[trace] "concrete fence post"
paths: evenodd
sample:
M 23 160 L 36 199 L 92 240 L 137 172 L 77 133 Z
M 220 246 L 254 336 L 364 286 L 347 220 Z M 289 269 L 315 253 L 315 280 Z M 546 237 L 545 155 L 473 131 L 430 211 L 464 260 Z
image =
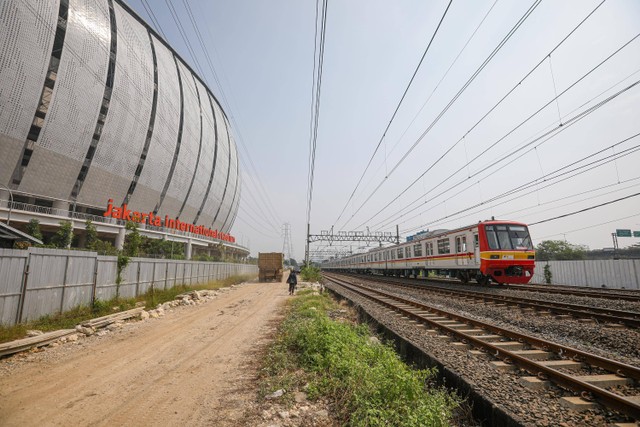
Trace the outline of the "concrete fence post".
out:
M 140 265 L 141 263 L 139 259 L 137 262 L 136 285 L 135 297 L 139 296 L 140 278 Z
M 587 272 L 587 264 L 586 260 L 582 260 L 582 264 L 584 273 L 585 281 L 586 286 L 589 287 L 591 286 L 589 282 L 589 276 Z
M 166 291 L 167 287 L 168 281 L 169 261 L 167 260 L 165 260 L 165 279 L 164 288 Z
M 22 286 L 17 314 L 16 317 L 16 322 L 17 324 L 22 322 L 23 313 L 26 296 L 27 289 L 28 285 L 29 269 L 30 267 L 31 253 L 29 253 L 25 260 L 25 266 L 23 272 Z
M 70 259 L 70 255 L 68 253 L 66 256 L 66 260 L 63 278 L 62 289 L 61 293 L 60 310 L 58 311 L 63 312 L 64 310 L 64 302 L 66 290 L 67 278 L 69 266 Z
M 95 305 L 95 300 L 97 288 L 97 281 L 99 264 L 99 260 L 97 254 L 94 258 L 94 266 L 93 279 L 91 297 L 91 302 L 92 306 Z
M 156 271 L 156 265 L 157 263 L 154 259 L 153 265 L 152 280 L 151 284 L 151 288 L 152 292 L 155 291 L 155 287 Z

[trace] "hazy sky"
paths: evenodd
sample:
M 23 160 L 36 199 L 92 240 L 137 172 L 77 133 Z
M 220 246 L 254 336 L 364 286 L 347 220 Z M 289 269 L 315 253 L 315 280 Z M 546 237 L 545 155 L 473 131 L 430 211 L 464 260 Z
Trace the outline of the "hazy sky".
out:
M 394 231 L 398 224 L 402 237 L 424 229 L 455 228 L 493 217 L 534 223 L 640 193 L 640 134 L 640 94 L 640 58 L 640 36 L 589 74 L 595 67 L 640 33 L 640 3 L 636 0 L 606 0 L 563 44 L 553 50 L 580 22 L 600 4 L 602 0 L 542 1 L 450 106 L 441 114 L 535 1 L 507 0 L 454 0 L 403 102 L 355 196 L 349 201 L 449 1 L 329 0 L 310 232 L 349 230 Z M 194 62 L 169 11 L 168 3 L 175 9 L 207 82 L 230 116 L 242 160 L 243 187 L 240 211 L 231 233 L 253 253 L 283 250 L 282 223 L 291 223 L 293 254 L 299 260 L 304 256 L 316 1 L 273 1 L 147 0 L 169 41 L 193 67 Z M 640 230 L 640 195 L 612 204 L 529 227 L 535 244 L 546 239 L 561 239 L 595 248 L 612 247 L 611 233 L 618 228 Z M 223 96 L 209 66 L 187 13 L 185 1 L 189 4 L 224 92 Z M 141 0 L 126 0 L 151 24 Z M 620 247 L 640 242 L 639 238 L 619 238 Z M 513 92 L 483 118 L 512 88 Z M 365 250 L 354 243 L 346 249 Z

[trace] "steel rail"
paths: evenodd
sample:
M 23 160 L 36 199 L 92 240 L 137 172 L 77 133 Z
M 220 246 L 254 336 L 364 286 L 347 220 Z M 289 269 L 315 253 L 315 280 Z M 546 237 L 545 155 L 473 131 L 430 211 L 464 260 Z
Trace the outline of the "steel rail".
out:
M 627 292 L 618 292 L 615 290 L 610 290 L 598 289 L 590 290 L 586 288 L 574 287 L 561 288 L 557 287 L 550 288 L 546 286 L 528 285 L 515 285 L 508 285 L 511 289 L 545 293 L 551 293 L 581 296 L 598 298 L 619 300 L 620 299 L 628 301 L 640 302 L 640 292 L 634 295 L 635 290 L 627 290 Z
M 369 280 L 392 285 L 398 285 L 415 289 L 449 295 L 454 295 L 472 298 L 487 301 L 545 310 L 558 314 L 567 314 L 579 318 L 585 318 L 605 321 L 610 323 L 623 324 L 635 328 L 640 328 L 640 313 L 635 312 L 564 303 L 500 295 L 494 295 L 477 291 L 451 289 L 438 286 L 425 286 L 426 283 L 406 283 L 401 280 L 389 280 L 389 278 L 382 278 L 373 276 L 368 278 Z
M 326 274 L 325 278 L 351 291 L 364 296 L 405 315 L 410 318 L 429 324 L 479 348 L 487 350 L 494 356 L 507 362 L 516 363 L 534 375 L 542 375 L 557 384 L 565 388 L 579 393 L 583 396 L 587 394 L 606 406 L 620 411 L 637 420 L 640 419 L 640 405 L 621 396 L 573 377 L 557 370 L 541 364 L 482 340 L 473 335 L 467 334 L 405 308 L 398 306 L 397 302 L 425 311 L 434 313 L 484 329 L 520 342 L 526 342 L 530 345 L 546 351 L 552 351 L 564 357 L 583 362 L 605 369 L 618 375 L 640 380 L 640 369 L 636 367 L 565 346 L 483 322 L 472 319 L 382 291 L 371 289 L 362 285 L 357 285 Z M 390 299 L 396 303 L 390 302 L 384 299 Z
M 578 296 L 607 299 L 622 300 L 634 302 L 640 302 L 640 291 L 629 289 L 624 290 L 611 288 L 605 289 L 571 286 L 566 286 L 560 287 L 552 285 L 518 284 L 493 284 L 488 286 L 492 288 L 509 289 L 555 294 L 573 295 Z M 426 279 L 422 278 L 417 278 L 413 280 L 424 282 L 426 281 L 439 282 L 445 284 L 468 285 L 473 287 L 473 284 L 464 284 L 458 279 L 450 279 L 444 278 L 430 277 Z M 339 274 L 353 274 L 362 276 L 362 274 L 340 272 Z M 390 278 L 395 276 L 386 276 Z

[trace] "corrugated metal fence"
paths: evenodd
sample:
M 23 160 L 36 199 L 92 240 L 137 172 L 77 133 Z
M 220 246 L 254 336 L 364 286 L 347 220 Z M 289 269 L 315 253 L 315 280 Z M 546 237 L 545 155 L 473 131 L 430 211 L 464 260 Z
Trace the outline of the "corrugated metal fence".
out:
M 549 265 L 552 276 L 551 284 L 556 284 L 577 286 L 600 287 L 604 286 L 608 288 L 640 289 L 640 259 L 626 259 L 622 260 L 589 260 L 536 262 L 535 272 L 532 283 L 545 283 L 544 274 L 545 265 Z
M 0 324 L 10 325 L 39 318 L 45 315 L 68 310 L 80 305 L 89 305 L 95 300 L 108 300 L 116 296 L 117 256 L 99 256 L 94 252 L 90 252 L 37 248 L 26 250 L 0 249 Z M 194 285 L 237 275 L 257 275 L 258 270 L 256 265 L 141 258 L 131 258 L 127 267 L 123 270 L 119 293 L 122 298 L 130 298 L 144 293 L 153 286 L 157 289 L 167 289 L 179 284 Z

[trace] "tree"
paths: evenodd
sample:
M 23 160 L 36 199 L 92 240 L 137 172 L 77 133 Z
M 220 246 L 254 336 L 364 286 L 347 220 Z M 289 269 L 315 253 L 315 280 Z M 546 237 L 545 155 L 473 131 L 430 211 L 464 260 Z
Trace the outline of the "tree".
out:
M 96 245 L 98 241 L 97 228 L 93 225 L 91 220 L 87 220 L 85 223 L 86 238 L 85 247 L 90 250 L 96 250 Z
M 40 229 L 39 220 L 35 219 L 31 219 L 27 225 L 26 228 L 26 232 L 33 237 L 37 239 L 42 241 L 43 237 L 43 236 Z
M 546 240 L 537 245 L 536 250 L 536 258 L 539 260 L 578 260 L 585 259 L 587 247 L 583 245 L 576 245 L 560 240 Z
M 138 231 L 138 227 L 136 223 L 132 222 L 127 222 L 125 227 L 129 232 L 126 236 L 124 248 L 124 254 L 129 257 L 138 257 L 140 248 L 142 241 L 142 237 Z
M 73 224 L 69 221 L 63 221 L 59 223 L 60 227 L 52 239 L 52 244 L 57 248 L 61 248 L 65 249 L 70 247 L 73 236 Z
M 289 261 L 289 263 L 292 267 L 297 268 L 298 268 L 298 263 L 294 258 L 290 258 Z

